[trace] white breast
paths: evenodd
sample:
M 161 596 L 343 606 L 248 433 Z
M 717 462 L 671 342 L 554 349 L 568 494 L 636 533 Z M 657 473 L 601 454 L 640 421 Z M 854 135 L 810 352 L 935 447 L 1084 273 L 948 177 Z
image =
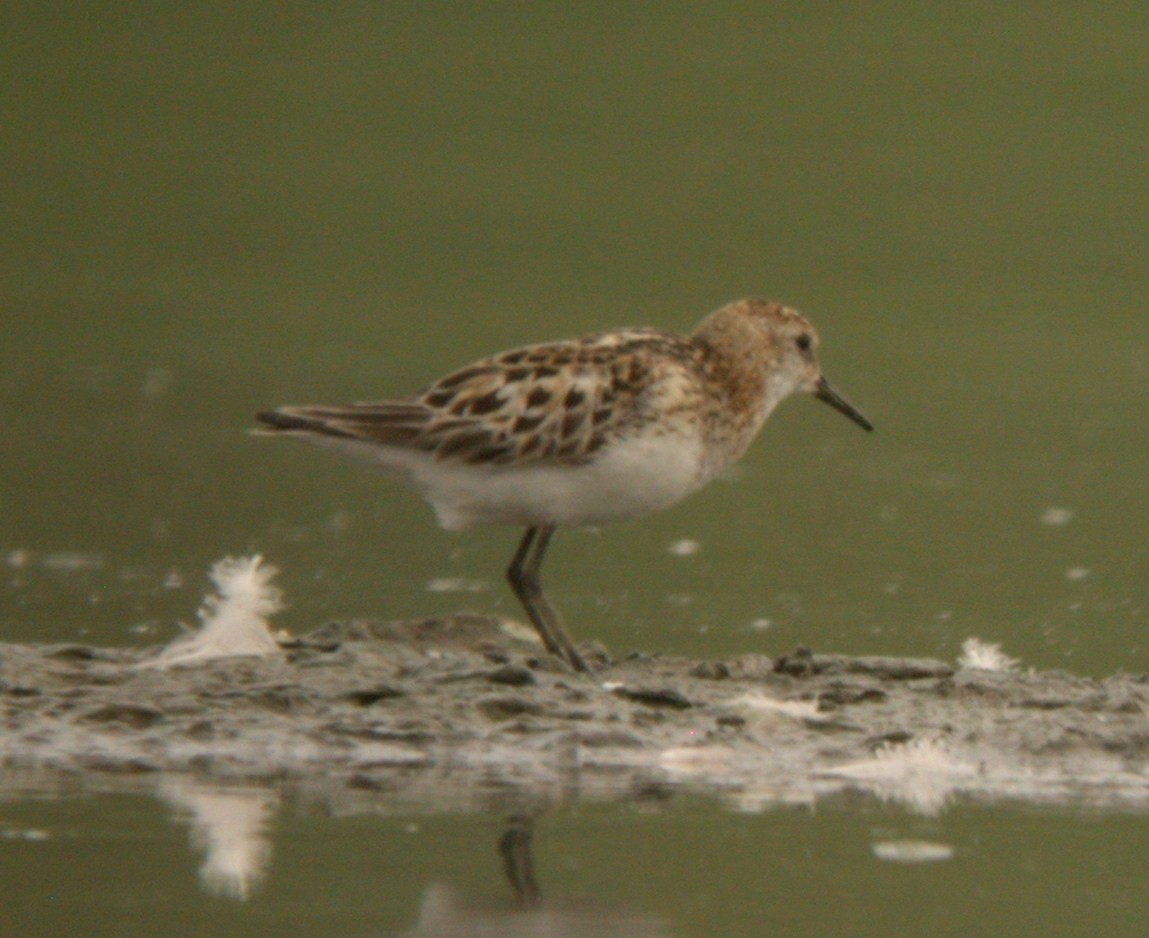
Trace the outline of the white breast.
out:
M 466 465 L 425 460 L 410 468 L 409 479 L 433 506 L 441 525 L 451 531 L 476 524 L 554 525 L 565 526 L 596 525 L 649 513 L 670 506 L 705 483 L 701 441 L 679 436 L 642 436 L 610 444 L 597 461 L 579 466 L 565 467 L 531 465 L 516 467 Z

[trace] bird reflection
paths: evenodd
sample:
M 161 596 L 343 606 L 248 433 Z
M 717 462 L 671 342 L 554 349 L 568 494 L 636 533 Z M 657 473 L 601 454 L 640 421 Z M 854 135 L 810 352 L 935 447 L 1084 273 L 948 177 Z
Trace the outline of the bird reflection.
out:
M 544 902 L 535 876 L 533 857 L 533 817 L 516 815 L 508 819 L 507 828 L 499 838 L 498 849 L 514 899 L 515 908 L 506 910 L 469 904 L 460 900 L 453 890 L 443 884 L 432 884 L 425 889 L 416 926 L 395 938 L 479 938 L 496 935 L 506 938 L 670 938 L 671 933 L 666 922 L 652 917 L 630 915 L 589 905 L 567 908 L 558 908 Z
M 541 900 L 541 894 L 534 875 L 533 860 L 533 817 L 516 815 L 508 818 L 508 827 L 499 840 L 499 850 L 502 856 L 506 875 L 514 893 L 518 904 L 522 908 L 535 908 Z
M 503 938 L 670 938 L 669 926 L 658 918 L 621 913 L 588 903 L 575 905 L 544 902 L 534 865 L 534 817 L 528 813 L 509 816 L 496 848 L 511 892 L 512 901 L 473 903 L 461 899 L 449 886 L 432 883 L 424 889 L 417 924 L 397 938 L 480 938 L 497 934 Z M 198 874 L 203 889 L 213 895 L 246 902 L 267 876 L 271 858 L 270 824 L 282 798 L 275 790 L 211 785 L 178 775 L 164 778 L 157 789 L 160 798 L 175 809 L 180 819 L 190 826 L 192 845 L 205 855 Z

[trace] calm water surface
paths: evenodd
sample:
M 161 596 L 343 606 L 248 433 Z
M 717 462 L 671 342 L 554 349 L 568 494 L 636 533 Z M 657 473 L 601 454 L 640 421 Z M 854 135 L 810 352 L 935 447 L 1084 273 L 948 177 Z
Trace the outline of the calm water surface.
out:
M 209 786 L 173 779 L 157 785 L 155 796 L 111 794 L 6 800 L 0 822 L 0 872 L 6 885 L 3 911 L 11 934 L 46 936 L 80 933 L 103 936 L 198 935 L 510 936 L 663 938 L 693 936 L 967 934 L 1143 935 L 1149 863 L 1143 845 L 1149 830 L 1145 816 L 1054 811 L 1003 806 L 958 805 L 936 819 L 865 801 L 770 808 L 749 813 L 705 799 L 644 801 L 638 804 L 571 804 L 541 813 L 533 819 L 530 855 L 541 901 L 526 907 L 506 876 L 498 843 L 512 827 L 522 833 L 525 822 L 502 814 L 428 814 L 362 798 L 343 806 L 280 797 L 274 789 Z
M 245 436 L 254 410 L 279 403 L 365 399 L 407 392 L 473 357 L 520 343 L 639 323 L 687 330 L 707 311 L 743 294 L 777 296 L 807 312 L 820 328 L 827 374 L 879 427 L 869 436 L 813 401 L 788 401 L 736 472 L 667 514 L 601 531 L 562 533 L 549 559 L 549 586 L 578 634 L 614 648 L 713 656 L 794 648 L 951 657 L 971 634 L 1000 644 L 1027 665 L 1093 674 L 1149 670 L 1147 509 L 1149 310 L 1149 23 L 1142 4 L 886 4 L 878 11 L 729 3 L 656 5 L 269 8 L 262 5 L 11 7 L 0 13 L 5 218 L 0 237 L 0 638 L 7 641 L 158 642 L 194 617 L 212 560 L 257 551 L 278 566 L 290 605 L 278 623 L 302 632 L 331 617 L 421 615 L 464 608 L 518 614 L 501 580 L 517 534 L 502 530 L 444 534 L 414 496 L 311 450 Z M 665 923 L 668 935 L 755 934 L 764 922 L 802 934 L 957 932 L 976 913 L 1005 930 L 1122 932 L 1145 913 L 1143 820 L 991 806 L 954 809 L 931 823 L 868 805 L 736 817 L 715 803 L 568 808 L 540 822 L 537 845 L 549 895 Z M 498 819 L 467 816 L 332 819 L 288 810 L 275 814 L 271 873 L 251 900 L 204 899 L 187 833 L 156 800 L 111 796 L 5 804 L 5 830 L 47 830 L 48 838 L 4 840 L 5 879 L 21 882 L 23 934 L 58 934 L 78 916 L 98 915 L 110 934 L 139 934 L 141 914 L 220 933 L 415 934 L 427 890 L 446 881 L 457 904 L 507 912 L 494 851 Z M 905 836 L 952 844 L 952 861 L 906 866 L 875 860 L 873 842 Z

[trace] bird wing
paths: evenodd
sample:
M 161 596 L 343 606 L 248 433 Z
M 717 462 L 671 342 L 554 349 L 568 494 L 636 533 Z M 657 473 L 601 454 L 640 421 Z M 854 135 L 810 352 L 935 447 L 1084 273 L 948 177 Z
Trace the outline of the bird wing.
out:
M 299 431 L 430 452 L 438 459 L 480 465 L 539 464 L 576 465 L 588 462 L 621 425 L 636 419 L 643 409 L 643 394 L 651 377 L 647 345 L 675 338 L 655 330 L 625 330 L 572 341 L 525 347 L 487 358 L 445 376 L 412 398 L 329 407 L 288 407 L 258 415 L 263 422 L 278 430 Z

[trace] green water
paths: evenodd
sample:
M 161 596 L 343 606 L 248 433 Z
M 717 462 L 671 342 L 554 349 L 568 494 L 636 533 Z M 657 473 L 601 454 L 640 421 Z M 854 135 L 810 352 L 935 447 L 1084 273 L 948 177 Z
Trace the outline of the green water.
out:
M 501 578 L 518 534 L 500 529 L 444 534 L 413 495 L 305 447 L 247 437 L 252 412 L 267 405 L 376 398 L 408 392 L 473 357 L 521 343 L 630 324 L 688 329 L 707 311 L 743 294 L 777 297 L 805 311 L 821 330 L 826 373 L 879 427 L 871 436 L 811 400 L 787 402 L 735 474 L 663 515 L 599 531 L 561 533 L 547 563 L 548 585 L 578 637 L 598 637 L 619 654 L 634 649 L 712 656 L 793 649 L 953 657 L 969 635 L 999 643 L 1026 665 L 1096 674 L 1149 669 L 1145 384 L 1149 377 L 1149 18 L 1141 4 L 887 4 L 876 6 L 722 4 L 439 5 L 11 5 L 0 11 L 3 221 L 0 234 L 0 638 L 119 644 L 162 641 L 195 616 L 211 562 L 226 554 L 261 552 L 278 567 L 290 605 L 278 624 L 302 632 L 333 616 L 404 617 L 468 608 L 518 614 Z M 820 895 L 841 872 L 824 863 L 788 895 L 791 906 Z M 1070 818 L 1035 837 L 1019 868 L 1082 827 Z M 963 889 L 951 871 L 982 863 L 978 851 L 924 873 Z M 641 908 L 672 918 L 673 887 Z M 736 934 L 683 918 L 678 934 Z M 677 823 L 697 833 L 715 819 L 685 811 Z M 970 897 L 950 893 L 944 905 L 962 915 Z M 818 823 L 867 824 L 844 811 Z M 1078 846 L 1108 859 L 1104 837 Z M 669 549 L 683 539 L 700 547 L 684 557 Z M 430 591 L 436 579 L 476 591 Z
M 334 815 L 305 803 L 274 805 L 257 843 L 246 845 L 259 864 L 239 878 L 237 838 L 196 838 L 190 829 L 198 818 L 152 798 L 106 795 L 4 804 L 0 872 L 6 884 L 4 910 L 9 933 L 35 938 L 75 933 L 122 938 L 163 934 L 230 936 L 264 935 L 547 936 L 630 938 L 786 935 L 1143 935 L 1147 829 L 1145 817 L 964 805 L 932 820 L 868 803 L 830 803 L 815 811 L 797 806 L 746 815 L 700 799 L 556 808 L 534 819 L 533 866 L 543 906 L 534 913 L 517 905 L 496 846 L 507 825 L 499 813 L 430 815 L 370 807 Z M 880 845 L 919 840 L 948 850 L 950 859 L 904 864 L 879 859 Z

